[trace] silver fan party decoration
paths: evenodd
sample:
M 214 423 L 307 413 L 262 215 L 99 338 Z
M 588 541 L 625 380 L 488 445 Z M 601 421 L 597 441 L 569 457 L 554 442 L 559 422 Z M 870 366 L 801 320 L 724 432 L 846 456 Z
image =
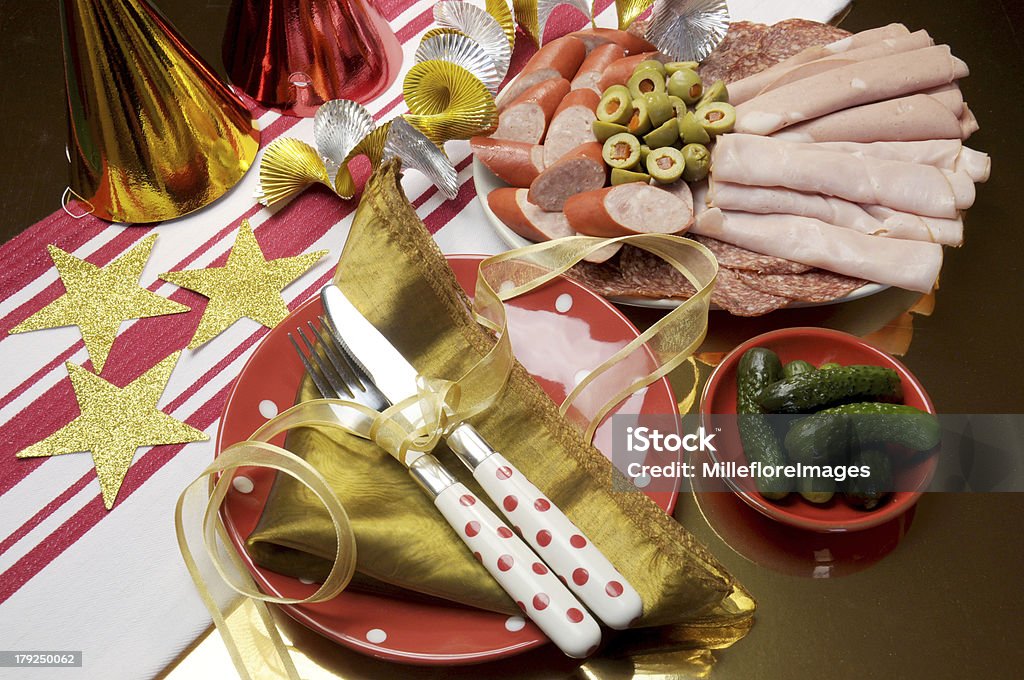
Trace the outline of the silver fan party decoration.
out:
M 724 38 L 731 20 L 725 0 L 656 0 L 644 37 L 662 52 L 677 61 L 703 61 Z

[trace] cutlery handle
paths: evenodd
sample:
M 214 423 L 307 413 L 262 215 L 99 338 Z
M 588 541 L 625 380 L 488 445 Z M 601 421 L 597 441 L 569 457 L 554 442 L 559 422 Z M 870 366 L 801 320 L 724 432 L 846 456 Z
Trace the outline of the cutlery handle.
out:
M 600 642 L 601 632 L 597 622 L 532 551 L 482 502 L 461 483 L 456 483 L 443 490 L 433 501 L 455 531 L 491 575 L 558 648 L 570 657 L 583 658 L 593 651 Z
M 499 453 L 495 452 L 479 463 L 472 473 L 489 496 L 537 553 L 599 619 L 611 628 L 624 629 L 642 614 L 642 601 L 638 593 L 602 553 L 565 514 Z

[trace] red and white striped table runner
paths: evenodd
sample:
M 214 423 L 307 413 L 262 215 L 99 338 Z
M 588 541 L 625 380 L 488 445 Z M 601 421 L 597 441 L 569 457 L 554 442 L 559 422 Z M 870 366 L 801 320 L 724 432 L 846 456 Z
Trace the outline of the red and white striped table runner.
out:
M 255 168 L 225 197 L 198 213 L 150 228 L 112 224 L 90 217 L 77 220 L 58 210 L 0 248 L 0 477 L 0 647 L 12 650 L 85 650 L 85 677 L 138 678 L 159 672 L 210 623 L 182 564 L 174 536 L 173 507 L 179 493 L 212 459 L 219 417 L 231 383 L 267 329 L 245 318 L 196 351 L 185 349 L 159 405 L 163 410 L 210 435 L 210 442 L 139 449 L 111 512 L 104 509 L 90 455 L 84 453 L 45 458 L 16 459 L 14 453 L 58 430 L 79 413 L 64 364 L 68 361 L 91 368 L 79 331 L 73 327 L 10 335 L 7 331 L 62 294 L 63 289 L 46 249 L 49 243 L 102 267 L 153 232 L 159 235 L 140 285 L 193 308 L 189 313 L 124 322 L 102 376 L 117 385 L 125 385 L 174 351 L 186 347 L 206 306 L 204 297 L 157 279 L 161 272 L 223 265 L 241 220 L 248 218 L 268 259 L 328 248 L 331 254 L 283 291 L 292 310 L 331 278 L 356 206 L 317 187 L 271 210 L 254 203 L 258 177 Z M 452 141 L 446 148 L 459 172 L 460 192 L 448 202 L 420 174 L 409 171 L 403 181 L 405 192 L 445 252 L 490 254 L 504 249 L 475 200 L 468 143 Z M 403 44 L 406 71 L 422 34 L 433 25 L 431 0 L 375 0 Z M 802 3 L 799 13 L 782 3 L 767 16 L 761 2 L 733 0 L 733 16 L 775 21 L 795 14 L 826 21 L 844 4 L 835 0 Z M 263 146 L 283 135 L 312 142 L 312 122 L 257 108 Z M 405 112 L 400 79 L 367 107 L 379 122 Z M 582 27 L 583 16 L 562 9 L 551 22 L 548 36 Z M 521 35 L 510 73 L 516 73 L 535 48 Z M 598 25 L 616 25 L 611 0 L 598 0 Z M 366 180 L 365 163 L 355 173 L 358 186 Z

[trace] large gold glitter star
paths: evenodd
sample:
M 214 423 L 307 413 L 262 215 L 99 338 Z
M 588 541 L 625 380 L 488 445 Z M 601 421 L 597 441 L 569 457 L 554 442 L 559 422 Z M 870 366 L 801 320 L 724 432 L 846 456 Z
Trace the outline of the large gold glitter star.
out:
M 144 239 L 129 251 L 102 268 L 80 259 L 53 245 L 48 246 L 49 252 L 66 290 L 64 294 L 13 328 L 10 332 L 15 333 L 72 325 L 79 327 L 85 345 L 97 373 L 102 371 L 120 325 L 125 320 L 163 315 L 190 311 L 189 307 L 167 299 L 139 286 L 138 282 L 156 238 L 155 233 Z
M 18 453 L 19 458 L 50 456 L 87 451 L 91 452 L 101 488 L 103 501 L 107 509 L 111 508 L 138 446 L 184 443 L 209 439 L 204 433 L 159 410 L 157 404 L 181 352 L 177 351 L 123 388 L 116 387 L 92 372 L 70 362 L 66 365 L 81 413 L 78 417 L 52 435 Z
M 186 270 L 162 274 L 161 278 L 204 295 L 210 299 L 188 348 L 193 349 L 212 339 L 242 317 L 248 317 L 271 329 L 287 316 L 288 310 L 281 293 L 282 289 L 305 272 L 329 251 L 323 250 L 298 256 L 266 260 L 247 220 L 243 220 L 225 266 L 198 270 Z

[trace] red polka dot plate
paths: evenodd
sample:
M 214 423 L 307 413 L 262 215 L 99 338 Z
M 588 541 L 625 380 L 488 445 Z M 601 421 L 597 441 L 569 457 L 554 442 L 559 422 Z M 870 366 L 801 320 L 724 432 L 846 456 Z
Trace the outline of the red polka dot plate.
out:
M 348 590 L 330 602 L 281 608 L 294 619 L 332 640 L 373 657 L 420 665 L 448 665 L 477 663 L 517 654 L 548 642 L 541 632 L 528 620 L 469 608 L 407 601 Z M 582 375 L 637 336 L 637 330 L 607 301 L 569 280 L 559 279 L 544 287 L 507 303 L 510 336 L 516 356 L 554 401 L 560 402 Z M 246 438 L 265 420 L 291 405 L 304 370 L 287 339 L 288 332 L 323 313 L 318 296 L 301 305 L 264 338 L 240 373 L 227 400 L 218 436 L 217 451 Z M 266 469 L 239 470 L 222 512 L 232 541 L 239 547 L 255 527 L 270 490 L 274 475 Z M 616 411 L 624 413 L 675 413 L 676 402 L 668 381 L 663 379 L 623 402 Z M 255 579 L 265 591 L 288 597 L 308 597 L 317 586 L 248 564 Z M 449 256 L 449 261 L 463 289 L 473 290 L 480 256 Z M 671 512 L 676 500 L 676 490 L 644 492 L 667 512 Z M 611 426 L 607 421 L 598 430 L 594 443 L 608 456 L 611 451 Z

